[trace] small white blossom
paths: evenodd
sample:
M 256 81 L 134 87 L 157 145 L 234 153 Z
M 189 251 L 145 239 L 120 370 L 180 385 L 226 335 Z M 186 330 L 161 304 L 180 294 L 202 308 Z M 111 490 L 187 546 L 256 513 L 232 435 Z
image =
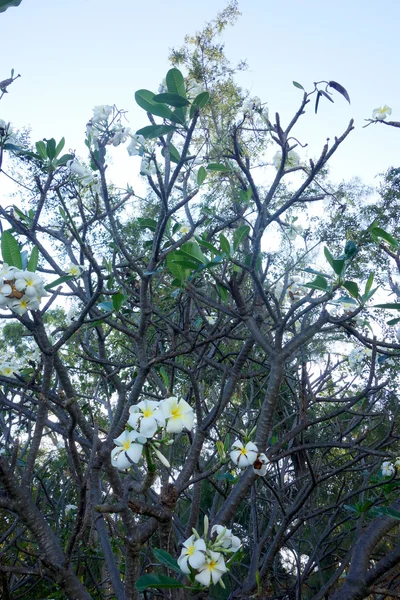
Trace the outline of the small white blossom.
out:
M 269 462 L 270 462 L 265 453 L 259 453 L 254 463 L 253 464 L 253 469 L 255 473 L 259 476 L 265 476 L 268 468 Z
M 209 551 L 206 556 L 205 564 L 199 569 L 200 571 L 195 577 L 196 581 L 207 587 L 209 587 L 211 583 L 216 584 L 227 571 L 223 556 L 217 552 Z
M 68 275 L 75 277 L 75 278 L 80 276 L 84 269 L 81 266 L 71 262 L 67 267 L 66 269 L 65 269 Z
M 132 428 L 139 431 L 141 435 L 145 436 L 147 438 L 152 438 L 159 427 L 163 427 L 165 424 L 165 419 L 160 407 L 159 402 L 148 400 L 144 400 L 135 405 L 131 406 L 129 410 L 130 415 L 128 423 Z
M 388 115 L 392 115 L 392 109 L 386 105 L 382 107 L 379 107 L 373 110 L 372 118 L 381 121 L 386 119 Z
M 147 157 L 143 156 L 142 159 L 140 167 L 140 174 L 150 176 L 155 174 L 156 170 L 153 161 L 152 161 Z
M 132 463 L 138 463 L 141 457 L 143 449 L 143 445 L 147 440 L 146 438 L 135 431 L 127 432 L 129 431 L 124 431 L 118 438 L 114 439 L 114 443 L 118 446 L 111 451 L 111 461 L 112 465 L 120 470 L 124 470 L 130 467 Z
M 381 469 L 383 477 L 384 476 L 389 477 L 393 476 L 395 472 L 395 468 L 393 464 L 389 461 L 384 461 L 382 464 Z
M 211 536 L 215 533 L 217 534 L 215 545 L 219 545 L 228 550 L 235 552 L 239 549 L 241 545 L 241 541 L 238 537 L 233 535 L 232 531 L 221 525 L 214 525 L 211 530 Z
M 93 111 L 93 115 L 91 119 L 92 124 L 93 123 L 101 123 L 108 120 L 109 116 L 111 115 L 113 111 L 113 107 L 109 105 L 102 105 L 94 107 Z
M 167 422 L 166 427 L 166 431 L 170 433 L 180 433 L 185 428 L 190 431 L 193 428 L 194 416 L 193 410 L 187 402 L 183 400 L 179 400 L 173 396 L 164 400 L 159 404 L 163 415 Z
M 232 461 L 238 468 L 242 469 L 246 468 L 251 465 L 253 465 L 257 458 L 258 452 L 257 446 L 253 442 L 249 442 L 244 446 L 240 440 L 236 440 L 232 446 L 233 449 L 230 453 L 230 457 Z
M 183 547 L 180 555 L 177 561 L 180 568 L 184 573 L 189 574 L 190 572 L 189 565 L 195 569 L 199 569 L 203 567 L 205 563 L 206 544 L 202 538 L 196 539 L 195 535 L 191 535 L 183 544 Z

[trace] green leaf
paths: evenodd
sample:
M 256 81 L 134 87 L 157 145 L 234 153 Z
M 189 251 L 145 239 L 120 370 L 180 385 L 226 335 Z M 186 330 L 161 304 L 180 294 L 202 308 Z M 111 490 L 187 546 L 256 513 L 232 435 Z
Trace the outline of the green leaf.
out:
M 153 100 L 155 94 L 148 90 L 142 89 L 135 92 L 135 99 L 138 105 L 146 111 L 153 115 L 169 119 L 174 115 L 171 110 L 167 105 L 158 103 Z
M 352 240 L 348 240 L 346 243 L 344 250 L 344 253 L 348 261 L 354 257 L 358 250 L 356 245 Z
M 219 250 L 212 244 L 201 238 L 196 236 L 195 238 L 201 247 L 205 248 L 209 250 L 213 253 L 218 255 L 219 254 Z
M 230 168 L 222 164 L 218 163 L 211 163 L 206 167 L 208 171 L 225 172 L 230 172 Z
M 182 588 L 187 587 L 174 579 L 163 575 L 151 574 L 140 576 L 136 583 L 136 589 L 140 592 L 142 592 L 149 588 L 164 589 Z
M 162 564 L 181 575 L 182 572 L 178 565 L 177 561 L 167 552 L 161 549 L 156 548 L 152 550 L 156 559 Z M 166 375 L 164 368 L 162 367 L 160 370 L 160 372 L 163 378 L 165 384 L 165 380 L 162 372 Z M 168 381 L 168 377 L 166 376 L 167 388 L 169 384 Z
M 206 169 L 202 166 L 201 166 L 198 171 L 197 176 L 197 185 L 200 187 L 205 180 L 207 175 L 207 173 Z
M 340 277 L 343 273 L 345 269 L 346 265 L 346 261 L 343 259 L 335 259 L 330 252 L 327 247 L 324 247 L 324 252 L 326 259 L 336 274 Z
M 192 258 L 196 261 L 201 264 L 207 263 L 207 259 L 202 252 L 197 242 L 195 241 L 189 241 L 185 242 L 177 252 L 183 252 Z
M 119 292 L 118 292 L 112 295 L 112 303 L 114 310 L 118 312 L 125 301 L 127 297 L 123 294 Z
M 184 78 L 180 70 L 176 68 L 172 68 L 167 72 L 166 79 L 166 83 L 168 91 L 173 94 L 177 94 L 182 97 L 186 99 L 186 90 Z
M 35 245 L 33 248 L 27 264 L 27 270 L 31 272 L 35 272 L 38 266 L 39 254 L 38 248 Z
M 221 233 L 219 237 L 220 242 L 220 246 L 222 251 L 223 252 L 229 256 L 230 256 L 231 252 L 231 248 L 230 243 L 226 237 Z
M 350 105 L 350 98 L 348 93 L 344 87 L 340 84 L 334 81 L 330 81 L 328 85 L 344 96 L 344 97 L 349 103 Z
M 54 137 L 50 139 L 46 140 L 46 152 L 49 159 L 49 160 L 53 160 L 56 156 L 56 143 Z
M 387 320 L 387 325 L 392 326 L 400 322 L 400 318 L 394 318 L 396 319 L 392 319 L 388 321 Z
M 3 12 L 7 10 L 8 8 L 13 7 L 19 6 L 22 0 L 0 0 L 0 12 Z
M 187 278 L 190 272 L 189 270 L 179 264 L 175 262 L 175 258 L 176 252 L 169 252 L 166 259 L 167 267 L 170 272 L 178 283 L 180 286 Z
M 168 375 L 164 367 L 161 367 L 160 370 L 160 374 L 167 389 L 169 389 L 170 384 Z M 160 552 L 165 552 L 161 550 L 160 550 Z M 160 562 L 162 561 L 159 558 Z M 180 569 L 179 572 L 181 572 Z M 155 554 L 155 549 L 154 552 Z
M 74 156 L 70 154 L 67 154 L 63 155 L 58 159 L 55 161 L 55 165 L 58 166 L 65 166 L 66 164 L 69 160 L 73 160 Z
M 175 126 L 169 125 L 150 125 L 136 131 L 136 135 L 142 135 L 146 139 L 156 138 L 174 131 L 176 131 Z
M 352 296 L 355 298 L 359 298 L 359 291 L 358 286 L 355 282 L 349 281 L 344 281 L 342 285 L 350 294 Z
M 400 310 L 400 303 L 388 303 L 384 304 L 380 304 L 374 305 L 374 308 L 385 308 L 391 310 Z
M 378 507 L 374 509 L 374 513 L 377 515 L 381 516 L 387 516 L 400 520 L 400 511 L 394 509 L 390 507 Z
M 42 141 L 37 141 L 35 145 L 37 151 L 42 160 L 47 160 L 47 148 L 44 142 Z
M 371 272 L 366 283 L 365 289 L 364 292 L 364 296 L 368 296 L 369 293 L 373 284 L 374 278 L 374 274 L 375 273 Z
M 250 231 L 250 226 L 246 225 L 245 225 L 238 227 L 235 231 L 233 237 L 233 246 L 235 251 L 237 250 L 240 244 L 248 235 Z
M 147 228 L 154 232 L 156 231 L 157 223 L 158 222 L 154 219 L 148 218 L 138 218 L 137 220 L 140 228 L 145 229 Z
M 65 145 L 65 138 L 63 137 L 57 145 L 56 148 L 55 153 L 55 155 L 57 158 L 63 149 Z
M 102 302 L 97 305 L 100 309 L 108 312 L 112 312 L 114 309 L 113 303 L 110 301 L 105 301 L 103 302 Z
M 332 279 L 332 277 L 331 276 L 324 273 L 325 272 L 318 271 L 309 267 L 305 267 L 307 268 L 301 269 L 305 272 L 310 273 L 315 275 L 319 275 L 325 278 Z
M 175 146 L 171 143 L 169 143 L 168 146 L 170 156 L 170 160 L 175 163 L 179 162 L 181 157 L 180 156 L 179 152 Z M 165 156 L 166 152 L 166 148 L 162 148 L 161 152 L 162 156 L 166 157 Z
M 326 279 L 320 275 L 316 275 L 318 276 L 311 282 L 304 284 L 304 286 L 312 289 L 316 289 L 324 291 L 327 291 L 328 287 L 328 283 Z
M 193 118 L 194 114 L 195 114 L 196 110 L 200 110 L 202 108 L 208 103 L 210 99 L 210 95 L 209 92 L 204 91 L 206 92 L 202 92 L 193 100 L 192 105 L 190 109 L 190 118 Z
M 3 146 L 4 150 L 8 150 L 18 152 L 23 152 L 22 148 L 14 144 L 6 142 Z
M 177 263 L 181 266 L 191 270 L 195 270 L 198 268 L 199 264 L 196 262 L 190 260 L 184 256 L 181 256 L 176 253 L 175 257 L 173 262 Z
M 185 98 L 177 94 L 172 93 L 168 92 L 169 93 L 163 93 L 155 95 L 153 99 L 156 102 L 160 103 L 164 103 L 174 107 L 183 107 L 189 105 L 189 101 Z
M 374 241 L 379 242 L 379 239 L 383 239 L 385 241 L 390 245 L 395 248 L 399 248 L 399 243 L 388 233 L 383 229 L 375 226 L 370 228 L 370 233 L 374 240 Z
M 19 245 L 17 241 L 13 236 L 9 230 L 3 232 L 1 239 L 1 248 L 3 260 L 6 263 L 10 266 L 18 267 L 18 269 L 22 269 L 22 259 L 20 250 Z
M 299 83 L 295 81 L 293 81 L 293 84 L 295 87 L 304 91 L 304 90 L 303 86 Z
M 70 275 L 65 275 L 58 278 L 51 283 L 45 286 L 45 288 L 47 291 L 63 283 L 71 280 L 74 279 L 74 276 Z
M 227 289 L 223 286 L 220 284 L 218 283 L 216 284 L 218 292 L 221 298 L 225 303 L 228 297 L 228 293 Z

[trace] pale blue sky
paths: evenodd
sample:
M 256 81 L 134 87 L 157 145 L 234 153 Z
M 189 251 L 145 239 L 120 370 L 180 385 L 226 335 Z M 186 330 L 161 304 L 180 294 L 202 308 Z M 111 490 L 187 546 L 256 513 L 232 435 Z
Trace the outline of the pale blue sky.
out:
M 0 117 L 19 127 L 30 124 L 34 141 L 46 137 L 66 137 L 67 147 L 82 153 L 85 126 L 95 104 L 114 104 L 129 111 L 130 127 L 137 129 L 146 124 L 144 114 L 134 103 L 134 90 L 141 88 L 156 90 L 168 67 L 167 56 L 170 47 L 180 45 L 185 34 L 194 32 L 226 5 L 225 0 L 204 0 L 197 2 L 154 0 L 148 3 L 135 0 L 69 0 L 23 0 L 21 5 L 0 14 L 2 51 L 0 58 L 0 79 L 8 77 L 12 66 L 21 76 L 0 103 Z M 309 156 L 316 155 L 327 137 L 341 134 L 353 116 L 357 127 L 332 163 L 332 175 L 338 180 L 359 176 L 368 183 L 373 183 L 375 175 L 393 164 L 399 165 L 400 130 L 380 125 L 362 129 L 363 119 L 370 117 L 374 108 L 387 104 L 393 108 L 393 119 L 400 120 L 400 86 L 398 74 L 400 5 L 399 0 L 387 0 L 382 10 L 372 0 L 284 0 L 241 0 L 239 4 L 242 15 L 235 27 L 228 29 L 224 37 L 227 55 L 234 63 L 241 59 L 248 59 L 249 71 L 241 75 L 240 82 L 269 106 L 271 112 L 279 111 L 284 121 L 293 115 L 302 93 L 292 86 L 292 80 L 297 80 L 310 90 L 313 82 L 321 79 L 336 80 L 346 87 L 352 99 L 351 107 L 338 95 L 335 104 L 322 103 L 317 117 L 311 109 L 296 133 L 300 140 L 309 143 Z M 132 181 L 132 170 L 137 172 L 138 163 L 126 156 L 125 150 L 116 154 L 113 162 L 123 168 L 122 183 Z

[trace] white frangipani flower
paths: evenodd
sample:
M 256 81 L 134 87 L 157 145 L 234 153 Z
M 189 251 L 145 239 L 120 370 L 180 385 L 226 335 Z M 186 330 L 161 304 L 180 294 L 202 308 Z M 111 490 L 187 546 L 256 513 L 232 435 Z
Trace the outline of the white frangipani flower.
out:
M 389 477 L 393 476 L 395 472 L 395 468 L 393 464 L 389 461 L 384 461 L 382 464 L 381 469 L 382 475 L 388 477 Z
M 93 115 L 91 119 L 92 124 L 93 123 L 100 123 L 108 120 L 109 116 L 111 115 L 113 111 L 113 107 L 109 105 L 100 105 L 93 108 Z
M 79 265 L 71 262 L 67 267 L 66 269 L 65 269 L 68 274 L 69 275 L 75 277 L 79 277 L 83 271 L 85 269 Z
M 291 150 L 286 157 L 285 166 L 288 169 L 297 167 L 300 163 L 300 157 L 296 151 Z M 273 157 L 272 162 L 276 169 L 279 170 L 281 166 L 282 160 L 282 151 L 277 151 Z
M 200 571 L 195 577 L 196 581 L 197 581 L 203 585 L 209 587 L 211 583 L 216 584 L 227 571 L 223 556 L 217 552 L 209 551 L 206 556 L 205 563 L 199 570 Z
M 165 424 L 165 419 L 160 407 L 159 402 L 148 400 L 144 400 L 135 405 L 131 406 L 129 410 L 130 415 L 128 423 L 132 428 L 139 431 L 141 435 L 145 436 L 147 438 L 152 438 L 159 427 L 163 427 Z
M 146 142 L 145 138 L 141 135 L 133 134 L 131 134 L 131 140 L 127 148 L 128 153 L 130 156 L 134 156 L 138 155 L 142 156 L 145 150 L 145 146 Z
M 190 572 L 189 565 L 195 569 L 199 569 L 203 567 L 205 563 L 206 544 L 202 538 L 196 539 L 195 535 L 191 535 L 183 544 L 183 547 L 180 555 L 177 561 L 180 568 L 184 573 L 189 574 Z
M 147 157 L 143 156 L 141 163 L 140 170 L 140 174 L 150 176 L 155 174 L 156 170 L 153 161 L 152 161 Z
M 219 545 L 226 549 L 228 549 L 235 553 L 239 549 L 241 545 L 241 541 L 238 537 L 233 535 L 232 531 L 221 525 L 214 525 L 211 530 L 211 536 L 216 532 L 217 536 L 214 544 L 215 546 Z
M 245 446 L 240 440 L 236 440 L 232 446 L 233 449 L 230 453 L 230 457 L 232 461 L 238 468 L 242 469 L 246 468 L 251 465 L 253 465 L 257 458 L 258 452 L 257 446 L 252 442 L 248 442 Z
M 255 473 L 259 476 L 265 476 L 268 468 L 269 460 L 265 454 L 266 453 L 259 453 L 254 463 L 253 464 L 253 469 Z
M 384 107 L 379 107 L 373 110 L 372 118 L 381 121 L 386 119 L 388 115 L 392 115 L 392 109 L 386 105 L 382 106 Z
M 1 363 L 0 364 L 0 375 L 11 378 L 15 378 L 15 376 L 20 374 L 18 369 L 18 365 L 15 363 L 10 361 L 6 361 Z
M 124 470 L 130 467 L 132 463 L 138 463 L 141 457 L 143 449 L 143 444 L 146 444 L 147 438 L 135 431 L 128 432 L 126 429 L 118 438 L 114 439 L 117 447 L 112 450 L 111 455 L 111 461 L 112 465 L 120 470 Z
M 190 431 L 193 428 L 194 416 L 193 410 L 187 402 L 183 400 L 179 400 L 173 396 L 161 402 L 160 406 L 163 416 L 167 420 L 166 431 L 170 433 L 180 433 L 185 428 Z

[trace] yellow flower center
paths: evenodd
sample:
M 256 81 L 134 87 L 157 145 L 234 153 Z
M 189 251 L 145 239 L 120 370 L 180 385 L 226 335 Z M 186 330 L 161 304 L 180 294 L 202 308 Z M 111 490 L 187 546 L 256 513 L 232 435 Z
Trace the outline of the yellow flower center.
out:
M 192 556 L 194 554 L 195 550 L 195 546 L 194 545 L 187 547 L 187 554 L 188 556 Z
M 214 559 L 211 559 L 207 564 L 207 568 L 210 572 L 211 571 L 215 570 L 218 564 Z
M 178 419 L 182 417 L 182 411 L 180 407 L 177 406 L 179 405 L 175 405 L 171 410 L 171 418 L 174 419 Z
M 246 448 L 247 447 L 244 447 L 240 449 L 240 454 L 246 456 L 247 456 L 248 452 Z
M 146 408 L 142 410 L 142 412 L 143 416 L 147 418 L 153 415 L 153 410 L 150 408 Z
M 125 451 L 129 449 L 131 444 L 132 443 L 128 440 L 123 442 L 122 441 L 122 445 Z

